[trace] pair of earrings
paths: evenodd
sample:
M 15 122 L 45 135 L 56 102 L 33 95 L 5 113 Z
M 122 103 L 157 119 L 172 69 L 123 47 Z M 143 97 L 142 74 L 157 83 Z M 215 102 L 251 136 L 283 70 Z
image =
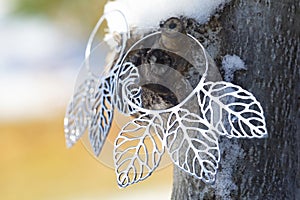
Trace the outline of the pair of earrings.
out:
M 88 128 L 89 140 L 95 155 L 99 155 L 106 138 L 110 131 L 115 109 L 125 116 L 133 117 L 133 119 L 122 127 L 114 143 L 114 162 L 117 181 L 120 187 L 125 187 L 145 179 L 159 166 L 162 156 L 166 150 L 175 165 L 195 177 L 207 183 L 214 183 L 220 159 L 219 136 L 225 136 L 231 138 L 262 138 L 268 136 L 262 106 L 251 93 L 234 84 L 222 81 L 215 81 L 216 73 L 208 55 L 198 40 L 191 35 L 176 31 L 177 24 L 173 23 L 166 29 L 162 29 L 144 36 L 129 47 L 127 47 L 130 29 L 121 34 L 121 43 L 117 57 L 113 61 L 108 74 L 96 77 L 91 72 L 87 79 L 78 87 L 68 108 L 65 119 L 65 133 L 67 146 L 71 146 L 79 140 Z M 95 35 L 106 14 L 99 21 L 91 35 L 87 47 L 86 56 L 88 66 L 91 46 Z M 127 28 L 126 19 L 120 11 L 112 11 L 123 18 Z

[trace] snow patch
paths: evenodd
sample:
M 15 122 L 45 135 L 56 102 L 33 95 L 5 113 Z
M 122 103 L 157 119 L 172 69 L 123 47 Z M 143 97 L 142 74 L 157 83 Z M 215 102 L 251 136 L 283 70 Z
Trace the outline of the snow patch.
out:
M 221 197 L 225 200 L 227 199 L 231 199 L 230 195 L 232 191 L 236 191 L 239 187 L 234 183 L 233 178 L 234 174 L 234 167 L 237 163 L 240 157 L 241 159 L 242 157 L 244 152 L 236 140 L 231 141 L 230 139 L 226 138 L 222 138 L 222 140 L 220 144 L 221 148 L 220 147 L 221 154 L 222 154 L 226 155 L 223 157 L 223 163 L 221 160 L 222 168 L 222 172 L 218 173 L 217 175 L 215 192 L 216 194 L 217 195 Z
M 128 22 L 131 27 L 142 28 L 147 28 L 158 29 L 160 21 L 165 20 L 171 17 L 175 17 L 184 16 L 196 19 L 200 23 L 204 23 L 208 21 L 211 15 L 215 13 L 217 10 L 222 9 L 225 4 L 231 0 L 169 0 L 160 1 L 162 0 L 117 0 L 115 1 L 109 1 L 105 6 L 104 12 L 106 13 L 113 10 L 119 10 L 123 12 Z M 124 22 L 112 17 L 108 19 L 108 25 L 111 32 L 118 31 Z
M 239 144 L 236 140 L 232 140 L 228 138 L 221 138 L 220 141 L 220 152 L 222 157 L 220 163 L 220 168 L 217 173 L 216 178 L 215 184 L 214 184 L 209 187 L 205 187 L 201 194 L 200 195 L 200 199 L 204 199 L 206 194 L 209 193 L 211 189 L 213 189 L 217 198 L 222 198 L 222 200 L 232 200 L 231 193 L 235 193 L 238 189 L 238 187 L 235 183 L 233 179 L 234 175 L 234 170 L 235 166 L 240 159 L 243 158 L 244 152 L 240 145 Z
M 234 81 L 233 80 L 235 71 L 237 71 L 243 69 L 247 69 L 244 62 L 239 56 L 235 55 L 225 55 L 222 61 L 222 69 L 223 69 L 225 73 L 224 76 L 224 80 L 228 82 Z

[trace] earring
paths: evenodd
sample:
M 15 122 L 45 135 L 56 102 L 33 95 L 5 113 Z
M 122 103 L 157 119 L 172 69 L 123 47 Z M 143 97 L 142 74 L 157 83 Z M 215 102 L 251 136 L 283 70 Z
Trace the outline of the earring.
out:
M 130 99 L 126 93 L 119 97 L 127 99 L 125 101 L 139 116 L 124 126 L 115 141 L 114 156 L 115 170 L 119 186 L 124 187 L 143 180 L 150 176 L 157 167 L 165 150 L 167 151 L 175 165 L 184 171 L 207 183 L 214 183 L 220 157 L 220 153 L 218 140 L 219 136 L 242 138 L 264 138 L 267 134 L 263 110 L 260 104 L 251 93 L 234 84 L 221 81 L 217 82 L 206 81 L 207 77 L 214 77 L 209 68 L 208 56 L 203 46 L 191 35 L 167 30 L 163 30 L 147 35 L 131 47 L 123 58 L 123 62 L 130 59 L 130 53 L 141 48 L 146 61 L 142 61 L 136 66 L 139 76 L 135 81 L 139 80 L 140 90 L 142 94 L 142 104 L 138 105 Z M 169 95 L 173 93 L 177 100 L 177 105 L 166 107 L 155 108 L 145 104 L 145 100 L 153 100 L 153 96 L 148 99 L 143 93 L 146 89 L 158 92 L 159 88 L 167 88 Z M 199 74 L 193 80 L 186 71 L 191 71 Z M 165 103 L 171 99 L 165 99 Z M 194 84 L 196 79 L 198 83 Z
M 105 14 L 99 19 L 90 36 L 86 47 L 84 68 L 87 72 L 87 76 L 83 82 L 77 87 L 71 100 L 67 108 L 64 120 L 64 129 L 67 147 L 72 147 L 82 136 L 86 130 L 90 125 L 92 119 L 94 102 L 95 102 L 95 98 L 96 88 L 99 82 L 100 75 L 93 72 L 91 68 L 90 60 L 90 56 L 93 42 L 98 31 L 104 20 L 105 20 L 109 17 L 114 17 L 119 16 L 121 20 L 124 20 L 125 27 L 124 32 L 120 32 L 121 38 L 121 46 L 118 50 L 116 46 L 116 51 L 119 52 L 120 57 L 123 53 L 125 46 L 126 40 L 130 37 L 129 32 L 129 28 L 125 17 L 121 11 L 117 10 L 114 10 Z M 104 43 L 103 41 L 100 45 Z M 120 58 L 117 59 L 120 60 Z
M 76 141 L 82 136 L 84 130 L 89 126 L 89 139 L 95 155 L 99 156 L 106 138 L 110 130 L 114 115 L 115 107 L 122 115 L 135 117 L 130 122 L 123 126 L 114 143 L 114 162 L 118 185 L 123 188 L 143 180 L 150 176 L 158 166 L 165 151 L 167 152 L 175 165 L 191 175 L 208 183 L 214 183 L 220 159 L 219 137 L 225 136 L 229 138 L 262 138 L 268 136 L 262 106 L 251 93 L 234 84 L 222 81 L 216 81 L 217 72 L 216 68 L 203 47 L 196 38 L 189 34 L 184 34 L 173 30 L 173 25 L 168 29 L 164 29 L 148 34 L 136 42 L 124 53 L 126 38 L 122 40 L 122 48 L 117 59 L 108 74 L 103 75 L 100 79 L 98 88 L 90 95 L 89 105 L 85 107 L 87 114 L 77 114 L 78 112 L 67 115 L 67 123 L 73 117 L 79 121 L 79 127 L 75 124 L 75 134 L 78 128 L 78 135 L 66 132 L 67 140 Z M 79 92 L 80 99 L 86 101 L 87 93 Z M 82 122 L 82 118 L 87 119 L 87 123 Z M 84 88 L 89 88 L 88 84 L 84 84 Z M 66 127 L 70 130 L 70 122 Z

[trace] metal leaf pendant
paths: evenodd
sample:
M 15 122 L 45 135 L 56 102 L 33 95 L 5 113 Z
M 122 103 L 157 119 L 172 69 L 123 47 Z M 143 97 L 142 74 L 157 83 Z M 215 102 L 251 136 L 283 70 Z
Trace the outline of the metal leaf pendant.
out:
M 91 78 L 84 81 L 78 88 L 73 96 L 71 101 L 68 106 L 67 109 L 64 120 L 64 133 L 65 131 L 66 144 L 68 148 L 72 147 L 82 136 L 86 130 L 88 126 L 91 119 L 92 106 L 93 102 L 94 95 L 96 83 L 96 80 L 91 77 Z
M 220 158 L 220 154 L 218 142 L 218 138 L 214 131 L 210 129 L 210 124 L 205 120 L 201 118 L 197 115 L 185 109 L 180 109 L 177 111 L 175 111 L 170 114 L 167 124 L 166 138 L 165 143 L 171 158 L 176 165 L 183 170 L 200 179 L 208 183 L 213 183 L 215 179 L 215 175 L 217 171 L 218 165 Z
M 114 157 L 116 168 L 117 180 L 120 187 L 125 187 L 131 184 L 136 183 L 147 178 L 158 166 L 164 151 L 163 140 L 162 136 L 164 131 L 163 126 L 163 122 L 161 118 L 157 116 L 150 114 L 145 114 L 134 120 L 123 127 L 120 133 L 115 142 Z
M 198 101 L 205 119 L 213 125 L 214 131 L 221 135 L 225 135 L 230 138 L 232 137 L 241 138 L 246 138 L 244 137 L 253 138 L 253 137 L 260 138 L 265 137 L 267 133 L 264 115 L 263 110 L 260 104 L 253 95 L 249 92 L 243 89 L 239 86 L 226 82 L 206 82 L 203 87 L 199 92 L 204 94 L 202 99 L 200 98 L 201 94 L 198 94 Z
M 105 79 L 101 83 L 95 97 L 94 103 L 91 109 L 92 113 L 91 116 L 92 120 L 89 127 L 89 139 L 95 155 L 99 156 L 100 153 L 110 129 L 113 118 L 114 106 L 113 98 L 115 81 L 115 76 L 110 76 Z
M 206 183 L 214 183 L 221 156 L 219 146 L 219 137 L 225 136 L 231 138 L 262 138 L 267 136 L 266 124 L 262 107 L 252 94 L 239 86 L 224 81 L 216 82 L 207 81 L 209 61 L 203 46 L 192 36 L 169 32 L 154 32 L 138 41 L 149 41 L 141 46 L 147 51 L 142 51 L 143 56 L 148 51 L 151 56 L 143 58 L 150 62 L 145 64 L 141 70 L 131 62 L 126 61 L 126 56 L 137 44 L 133 45 L 124 56 L 120 53 L 120 57 L 108 75 L 99 80 L 100 84 L 96 87 L 97 80 L 90 78 L 78 87 L 67 110 L 65 120 L 65 133 L 67 146 L 71 146 L 79 140 L 88 127 L 89 140 L 94 153 L 98 158 L 110 130 L 114 115 L 114 109 L 118 109 L 124 116 L 132 116 L 137 117 L 122 127 L 114 143 L 114 162 L 118 185 L 123 188 L 143 180 L 150 176 L 153 172 L 158 167 L 165 150 L 175 165 L 184 171 Z M 176 94 L 180 96 L 180 103 L 167 109 L 153 110 L 144 108 L 142 102 L 142 85 L 151 83 L 172 86 Z M 181 72 L 188 69 L 199 76 L 193 81 L 182 81 L 190 78 L 189 74 Z M 175 64 L 175 68 L 163 67 L 164 62 Z M 166 56 L 166 49 L 171 43 L 172 53 Z M 202 54 L 194 56 L 197 45 Z M 188 95 L 180 94 L 183 89 L 189 90 Z M 185 59 L 172 59 L 172 56 L 180 56 Z M 182 45 L 188 50 L 180 52 Z M 155 48 L 162 48 L 161 52 L 155 51 Z M 179 41 L 179 45 L 174 45 L 175 41 Z M 192 83 L 193 87 L 188 87 L 188 83 Z M 152 102 L 161 102 L 162 98 Z M 147 81 L 139 80 L 146 77 Z M 152 63 L 158 61 L 158 66 Z M 176 82 L 185 84 L 179 86 Z M 196 57 L 195 61 L 188 60 Z M 167 38 L 166 42 L 161 40 Z M 171 88 L 168 93 L 172 92 Z
M 143 180 L 151 174 L 158 165 L 163 152 L 157 150 L 158 145 L 162 149 L 166 148 L 174 164 L 178 167 L 197 178 L 202 180 L 207 183 L 214 183 L 220 157 L 218 137 L 223 136 L 240 138 L 261 138 L 267 136 L 267 132 L 262 107 L 252 94 L 238 86 L 225 82 L 204 82 L 193 95 L 198 99 L 198 107 L 201 113 L 200 115 L 186 109 L 184 104 L 169 111 L 164 110 L 152 112 L 150 111 L 124 126 L 116 140 L 115 147 L 115 164 L 118 183 L 121 187 L 125 187 L 129 185 Z M 151 149 L 145 140 L 148 136 L 151 141 Z M 160 139 L 157 141 L 152 138 L 151 131 Z M 151 160 L 154 165 L 150 166 L 147 165 Z M 142 169 L 148 169 L 147 173 Z M 157 159 L 154 159 L 156 154 Z

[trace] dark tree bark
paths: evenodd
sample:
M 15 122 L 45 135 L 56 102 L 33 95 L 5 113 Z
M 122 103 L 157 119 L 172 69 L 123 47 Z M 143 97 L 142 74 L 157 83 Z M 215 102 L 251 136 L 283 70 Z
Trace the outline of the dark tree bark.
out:
M 300 27 L 299 0 L 283 0 L 279 1 L 261 0 L 234 0 L 223 9 L 223 11 L 212 18 L 207 25 L 195 25 L 187 19 L 186 24 L 189 32 L 197 37 L 205 46 L 218 65 L 225 54 L 236 54 L 244 60 L 248 70 L 236 73 L 234 83 L 253 93 L 261 103 L 264 109 L 269 136 L 265 139 L 231 139 L 221 138 L 220 145 L 222 155 L 215 185 L 207 185 L 174 166 L 174 183 L 172 196 L 173 200 L 222 199 L 300 199 L 299 154 L 300 138 L 299 127 L 299 64 L 300 52 L 299 43 Z

